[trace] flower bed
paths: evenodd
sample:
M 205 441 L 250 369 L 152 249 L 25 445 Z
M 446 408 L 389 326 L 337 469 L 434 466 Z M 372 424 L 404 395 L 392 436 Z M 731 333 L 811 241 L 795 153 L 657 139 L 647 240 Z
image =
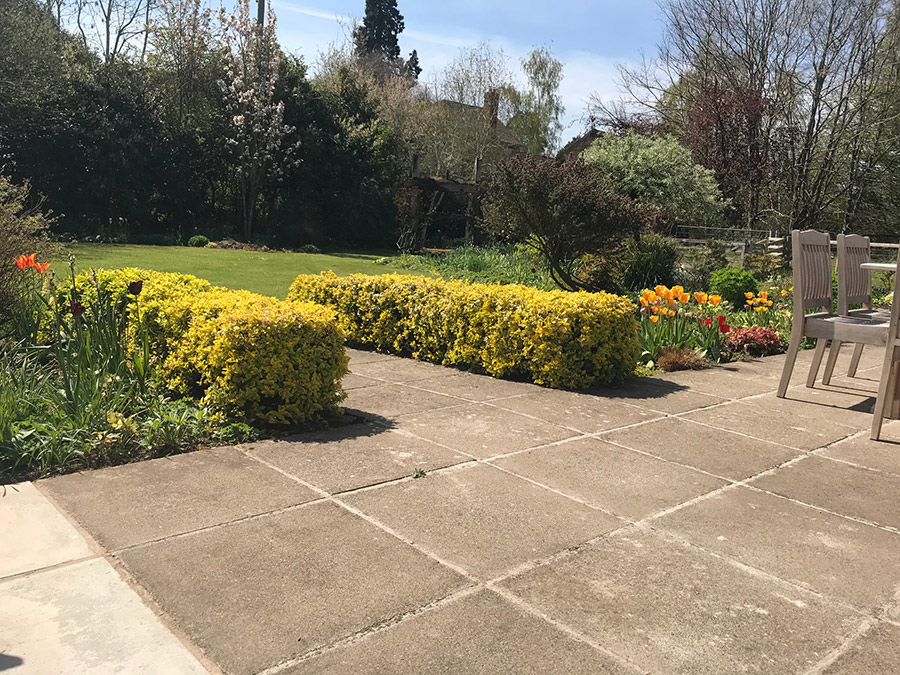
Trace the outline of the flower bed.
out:
M 633 372 L 640 351 L 636 336 L 633 302 L 612 294 L 538 290 L 518 285 L 492 285 L 400 275 L 338 277 L 331 272 L 317 275 L 300 275 L 291 286 L 288 299 L 314 302 L 333 308 L 351 344 L 487 373 L 494 376 L 522 378 L 551 387 L 578 388 L 621 381 Z

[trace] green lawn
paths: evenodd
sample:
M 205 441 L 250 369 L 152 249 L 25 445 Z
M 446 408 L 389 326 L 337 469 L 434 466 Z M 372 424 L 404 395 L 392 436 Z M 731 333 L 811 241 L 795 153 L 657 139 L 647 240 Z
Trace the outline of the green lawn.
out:
M 351 253 L 312 254 L 271 252 L 267 253 L 235 250 L 140 245 L 72 244 L 67 246 L 75 255 L 77 269 L 135 267 L 159 271 L 185 273 L 209 280 L 212 284 L 283 298 L 296 275 L 330 270 L 339 275 L 358 273 L 378 275 L 392 272 L 411 273 L 388 265 L 375 264 L 373 261 L 382 256 L 375 254 Z M 62 272 L 57 264 L 57 275 Z

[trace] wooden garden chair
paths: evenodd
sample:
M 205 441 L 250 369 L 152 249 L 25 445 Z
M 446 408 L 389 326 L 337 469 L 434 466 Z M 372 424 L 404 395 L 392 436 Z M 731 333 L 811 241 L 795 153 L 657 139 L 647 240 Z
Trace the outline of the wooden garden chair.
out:
M 777 395 L 782 399 L 786 394 L 802 339 L 808 337 L 816 339 L 816 346 L 806 384 L 813 388 L 828 340 L 885 346 L 888 340 L 889 322 L 882 319 L 833 314 L 832 259 L 829 234 L 810 230 L 803 231 L 793 230 L 792 236 L 793 296 L 794 302 L 791 338 Z M 818 310 L 811 314 L 805 314 L 809 309 Z
M 900 372 L 900 302 L 895 300 L 900 297 L 900 270 L 894 278 L 894 299 L 889 320 L 888 336 L 877 398 L 875 406 L 871 431 L 871 439 L 879 441 L 883 421 L 886 416 L 895 418 L 900 417 L 897 398 L 898 376 Z
M 847 235 L 837 235 L 838 315 L 889 321 L 891 312 L 875 309 L 872 300 L 872 271 L 860 268 L 862 264 L 871 262 L 870 238 L 855 234 Z M 824 384 L 829 384 L 842 344 L 841 340 L 834 340 L 831 345 L 822 380 Z M 864 346 L 861 342 L 855 345 L 847 375 L 853 378 L 856 374 Z M 853 305 L 863 305 L 858 309 L 849 309 Z

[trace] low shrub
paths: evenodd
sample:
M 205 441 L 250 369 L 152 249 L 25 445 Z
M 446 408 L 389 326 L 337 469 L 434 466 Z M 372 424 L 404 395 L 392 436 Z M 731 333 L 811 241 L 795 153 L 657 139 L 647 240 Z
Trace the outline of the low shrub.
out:
M 333 311 L 306 303 L 291 303 L 246 292 L 213 287 L 206 281 L 192 276 L 128 268 L 93 273 L 97 281 L 93 285 L 88 274 L 79 275 L 74 282 L 82 295 L 91 296 L 95 286 L 114 298 L 127 297 L 131 283 L 142 282 L 140 302 L 129 306 L 131 324 L 145 326 L 153 364 L 161 366 L 161 376 L 170 390 L 195 398 L 214 409 L 225 420 L 270 425 L 299 425 L 338 411 L 344 395 L 339 382 L 346 372 L 347 360 L 343 347 L 343 338 Z
M 306 422 L 339 412 L 339 404 L 344 396 L 339 382 L 348 369 L 341 335 L 333 310 L 311 303 L 287 302 L 246 292 L 216 289 L 198 297 L 191 309 L 193 316 L 188 330 L 174 342 L 162 370 L 163 379 L 176 391 L 195 396 L 230 420 L 240 420 L 268 425 L 288 425 Z
M 742 307 L 745 303 L 747 293 L 757 293 L 759 289 L 757 280 L 750 271 L 734 267 L 727 267 L 715 271 L 710 278 L 710 291 L 719 295 L 735 308 Z
M 522 286 L 479 284 L 400 275 L 338 277 L 328 271 L 319 275 L 300 275 L 290 287 L 289 300 L 312 301 L 334 309 L 350 343 L 448 365 L 454 365 L 499 376 L 525 378 L 543 385 L 560 388 L 578 388 L 621 381 L 633 371 L 639 354 L 633 303 L 626 298 L 605 293 L 542 291 Z
M 668 286 L 674 284 L 677 263 L 679 258 L 679 249 L 676 241 L 670 238 L 652 234 L 641 236 L 638 240 L 632 239 L 626 243 L 623 259 L 623 285 L 632 291 L 636 291 L 662 284 Z
M 322 253 L 318 246 L 311 244 L 306 244 L 298 248 L 297 252 L 301 253 L 314 254 L 318 254 Z
M 206 236 L 202 235 L 193 235 L 188 241 L 188 246 L 200 248 L 205 247 L 211 242 Z
M 671 372 L 685 370 L 694 370 L 709 367 L 710 361 L 706 359 L 702 353 L 692 348 L 667 348 L 662 349 L 656 363 L 657 368 L 665 372 Z
M 783 352 L 783 343 L 777 332 L 770 328 L 759 326 L 733 327 L 728 335 L 728 343 L 731 350 L 736 353 L 744 353 L 753 356 L 765 356 L 777 354 Z

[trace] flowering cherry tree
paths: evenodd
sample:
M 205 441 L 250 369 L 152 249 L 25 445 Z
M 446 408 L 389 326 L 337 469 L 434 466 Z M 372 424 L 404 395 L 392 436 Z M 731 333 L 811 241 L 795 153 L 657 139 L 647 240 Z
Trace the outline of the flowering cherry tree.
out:
M 231 148 L 238 176 L 244 234 L 247 241 L 252 238 L 254 219 L 262 190 L 266 184 L 281 179 L 285 165 L 294 160 L 298 144 L 290 141 L 295 129 L 284 123 L 284 103 L 275 99 L 275 92 L 282 53 L 275 32 L 275 15 L 269 6 L 267 21 L 262 25 L 251 19 L 249 5 L 251 0 L 238 0 L 236 13 L 228 13 L 220 7 L 219 16 L 226 48 L 225 77 L 220 83 L 230 121 L 227 140 Z

